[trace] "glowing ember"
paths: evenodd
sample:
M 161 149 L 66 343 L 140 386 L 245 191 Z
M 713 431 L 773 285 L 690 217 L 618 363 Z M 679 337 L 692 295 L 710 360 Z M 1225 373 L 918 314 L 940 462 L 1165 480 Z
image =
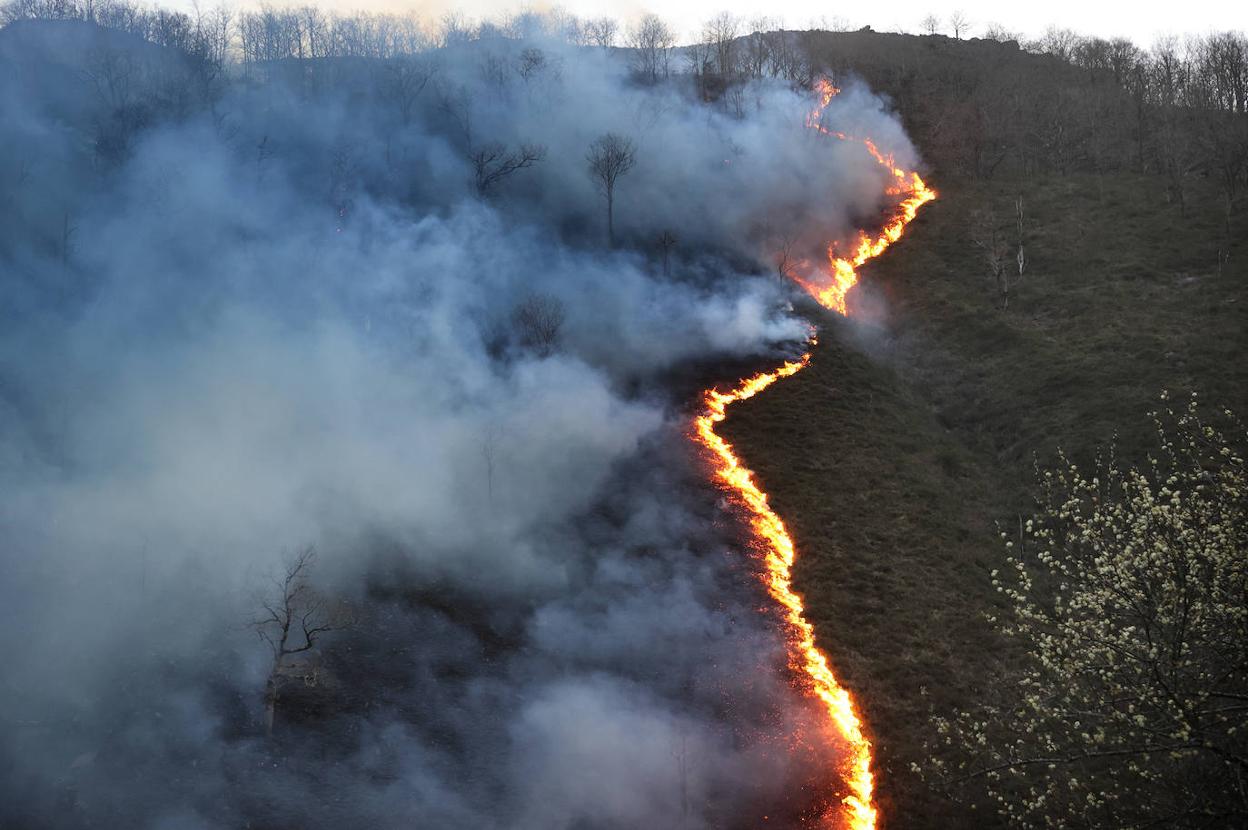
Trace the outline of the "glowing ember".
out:
M 936 198 L 936 194 L 915 171 L 907 171 L 897 166 L 892 155 L 882 153 L 871 139 L 856 139 L 844 133 L 830 130 L 821 123 L 823 112 L 839 90 L 824 78 L 816 86 L 820 102 L 807 118 L 807 126 L 833 138 L 860 141 L 877 163 L 886 168 L 897 182 L 885 190 L 888 195 L 903 196 L 890 218 L 874 236 L 860 230 L 848 256 L 840 256 L 838 242 L 828 245 L 827 254 L 830 268 L 826 280 L 813 280 L 797 276 L 796 281 L 822 305 L 841 314 L 847 313 L 846 298 L 849 291 L 858 281 L 857 268 L 870 259 L 879 255 L 901 236 L 906 225 L 914 219 L 920 207 Z
M 703 412 L 694 421 L 694 438 L 713 455 L 715 476 L 748 510 L 751 530 L 763 559 L 765 584 L 770 596 L 780 605 L 786 623 L 789 664 L 806 688 L 822 701 L 834 727 L 849 749 L 839 771 L 849 791 L 838 808 L 833 806 L 823 818 L 825 824 L 868 830 L 876 827 L 878 813 L 873 803 L 873 775 L 871 769 L 871 748 L 849 692 L 838 683 L 827 658 L 815 643 L 813 626 L 805 619 L 802 600 L 793 590 L 791 573 L 796 547 L 781 518 L 769 507 L 768 498 L 755 481 L 753 473 L 741 464 L 731 445 L 715 432 L 715 425 L 724 420 L 729 405 L 752 397 L 780 379 L 793 375 L 810 364 L 811 355 L 809 351 L 796 361 L 787 362 L 777 369 L 745 379 L 729 392 L 712 389 L 705 392 Z M 859 139 L 877 162 L 889 170 L 898 182 L 885 191 L 890 195 L 903 196 L 890 218 L 874 237 L 861 230 L 851 256 L 838 256 L 835 242 L 827 248 L 831 269 L 825 284 L 799 278 L 798 282 L 825 307 L 846 314 L 846 294 L 858 281 L 857 268 L 896 241 L 922 205 L 937 197 L 917 173 L 897 167 L 891 155 L 884 155 L 870 139 Z M 807 126 L 843 140 L 856 140 L 829 130 L 821 124 L 822 112 L 839 90 L 825 80 L 816 87 L 821 102 L 808 118 Z

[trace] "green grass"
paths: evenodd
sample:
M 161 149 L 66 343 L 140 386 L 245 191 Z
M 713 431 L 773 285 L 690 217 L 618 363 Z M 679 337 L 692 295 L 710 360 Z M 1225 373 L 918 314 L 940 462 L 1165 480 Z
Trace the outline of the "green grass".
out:
M 831 320 L 810 368 L 732 410 L 722 430 L 760 477 L 799 546 L 795 580 L 835 669 L 862 704 L 875 743 L 885 824 L 892 827 L 980 827 L 988 817 L 945 800 L 908 771 L 912 762 L 923 762 L 929 711 L 969 706 L 1009 669 L 1010 657 L 983 617 L 998 602 L 987 575 L 1002 557 L 997 526 L 1011 531 L 1031 506 L 1032 460 L 1051 461 L 1059 445 L 1085 463 L 1117 435 L 1120 456 L 1141 460 L 1152 438 L 1148 414 L 1163 387 L 1182 394 L 1197 389 L 1205 399 L 1248 413 L 1248 217 L 1236 216 L 1230 262 L 1219 275 L 1217 249 L 1226 242 L 1215 193 L 1196 188 L 1189 203 L 1209 206 L 1184 217 L 1166 201 L 1160 181 L 1116 175 L 1029 182 L 947 183 L 896 247 L 863 270 L 868 289 L 885 297 L 886 319 L 878 325 Z M 1030 265 L 1003 312 L 981 254 L 971 241 L 971 214 L 990 205 L 1011 220 L 1014 198 L 1021 194 L 1027 209 Z

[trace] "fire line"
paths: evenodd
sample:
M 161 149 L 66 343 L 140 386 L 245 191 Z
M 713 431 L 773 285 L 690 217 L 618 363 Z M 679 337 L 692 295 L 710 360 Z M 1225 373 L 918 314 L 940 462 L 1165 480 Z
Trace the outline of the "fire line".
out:
M 822 817 L 825 827 L 847 826 L 853 830 L 874 830 L 879 815 L 873 801 L 874 782 L 871 747 L 851 694 L 838 682 L 827 657 L 816 645 L 813 626 L 805 617 L 802 598 L 793 590 L 791 571 L 796 554 L 794 542 L 781 518 L 770 507 L 768 497 L 756 481 L 753 472 L 742 464 L 731 444 L 715 432 L 715 426 L 725 419 L 729 405 L 751 398 L 779 380 L 795 374 L 810 364 L 812 353 L 808 350 L 801 358 L 743 380 L 727 393 L 712 387 L 704 393 L 703 410 L 694 420 L 693 438 L 711 454 L 716 480 L 747 510 L 754 543 L 761 554 L 766 591 L 779 606 L 785 622 L 788 659 L 791 669 L 807 691 L 822 701 L 830 722 L 849 749 L 838 771 L 850 791 Z M 883 154 L 870 139 L 859 139 L 827 129 L 821 122 L 823 111 L 839 90 L 825 79 L 815 86 L 821 102 L 808 117 L 806 126 L 837 139 L 860 141 L 877 163 L 885 167 L 896 181 L 887 188 L 886 194 L 901 197 L 887 222 L 874 236 L 860 230 L 850 253 L 842 257 L 835 242 L 827 247 L 829 266 L 827 282 L 795 277 L 795 281 L 822 305 L 843 315 L 847 314 L 847 293 L 858 282 L 857 268 L 895 243 L 921 206 L 937 197 L 917 173 L 897 167 L 891 155 Z

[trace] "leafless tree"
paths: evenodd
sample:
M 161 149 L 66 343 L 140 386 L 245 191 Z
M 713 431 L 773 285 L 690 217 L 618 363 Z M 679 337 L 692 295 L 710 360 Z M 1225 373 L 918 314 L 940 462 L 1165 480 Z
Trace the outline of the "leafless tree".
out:
M 436 64 L 410 56 L 400 56 L 389 60 L 385 65 L 385 92 L 398 108 L 404 125 L 409 124 L 414 114 L 419 97 L 436 72 Z
M 313 650 L 323 635 L 346 626 L 346 619 L 340 614 L 334 615 L 324 599 L 309 584 L 310 572 L 316 558 L 315 548 L 306 547 L 287 562 L 281 577 L 273 576 L 269 593 L 259 598 L 261 613 L 252 621 L 252 627 L 269 648 L 272 655 L 271 669 L 266 683 L 264 720 L 266 735 L 272 735 L 276 711 L 285 675 L 292 666 L 292 656 Z
M 559 299 L 547 294 L 534 294 L 519 303 L 513 311 L 512 319 L 520 345 L 534 351 L 542 357 L 550 356 L 558 346 L 566 316 L 565 306 Z
M 956 10 L 950 17 L 950 26 L 953 31 L 955 39 L 961 39 L 962 35 L 970 29 L 970 21 L 966 14 L 960 10 Z
M 1052 55 L 1068 62 L 1072 60 L 1081 37 L 1073 30 L 1050 26 L 1039 40 L 1028 44 L 1028 49 L 1039 53 Z
M 542 50 L 534 47 L 529 47 L 522 50 L 517 61 L 517 72 L 526 83 L 546 69 L 548 62 L 546 55 Z
M 744 65 L 745 72 L 749 77 L 761 78 L 768 63 L 771 46 L 771 42 L 766 33 L 779 28 L 779 24 L 764 16 L 759 16 L 750 20 L 747 27 L 750 33 L 745 39 L 746 45 Z
M 711 54 L 715 73 L 724 78 L 730 78 L 736 74 L 736 44 L 741 22 L 729 12 L 722 12 L 705 23 L 703 30 L 703 39 L 711 48 Z
M 593 178 L 606 199 L 607 209 L 608 243 L 613 248 L 615 243 L 614 230 L 614 202 L 615 190 L 618 179 L 632 169 L 635 164 L 635 146 L 629 138 L 613 133 L 606 133 L 595 140 L 591 145 L 586 157 L 589 173 Z
M 935 35 L 939 33 L 940 27 L 940 19 L 934 14 L 928 14 L 921 22 L 923 32 L 928 35 Z
M 509 150 L 506 145 L 499 142 L 493 142 L 477 148 L 471 152 L 470 157 L 474 170 L 474 183 L 479 196 L 486 197 L 499 182 L 519 170 L 533 166 L 545 158 L 546 147 L 536 144 L 524 144 L 515 150 Z
M 657 83 L 660 77 L 666 77 L 670 69 L 670 52 L 675 43 L 675 35 L 665 22 L 656 15 L 646 14 L 628 32 L 627 45 L 634 50 L 634 70 L 637 76 L 649 83 Z
M 997 23 L 988 23 L 985 28 L 982 35 L 984 39 L 991 40 L 1003 43 L 1012 41 L 1016 42 L 1021 40 L 1021 35 L 1008 29 L 1004 25 Z
M 618 23 L 611 17 L 602 17 L 586 21 L 584 25 L 585 32 L 589 42 L 606 50 L 614 45 L 618 32 Z
M 795 230 L 785 230 L 776 235 L 774 241 L 776 252 L 774 257 L 777 273 L 782 282 L 792 279 L 797 275 L 797 270 L 802 258 L 797 252 L 798 234 Z
M 469 42 L 473 36 L 473 27 L 461 11 L 448 11 L 441 18 L 439 27 L 438 40 L 439 45 L 446 47 L 459 45 Z

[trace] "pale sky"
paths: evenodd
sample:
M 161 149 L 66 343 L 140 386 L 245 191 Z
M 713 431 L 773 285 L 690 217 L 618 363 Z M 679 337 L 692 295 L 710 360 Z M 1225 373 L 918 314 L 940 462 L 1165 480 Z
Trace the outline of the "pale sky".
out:
M 831 3 L 814 0 L 687 0 L 667 3 L 632 0 L 456 0 L 276 0 L 272 5 L 303 5 L 308 3 L 343 12 L 358 10 L 414 11 L 434 21 L 450 6 L 473 18 L 496 18 L 523 8 L 542 9 L 557 4 L 582 17 L 611 16 L 625 22 L 653 10 L 677 29 L 683 42 L 699 32 L 703 21 L 724 10 L 748 20 L 761 15 L 782 21 L 787 28 L 830 28 L 838 19 L 855 29 L 867 24 L 877 31 L 921 32 L 921 22 L 930 12 L 942 20 L 944 33 L 952 34 L 947 22 L 952 12 L 960 9 L 970 21 L 970 36 L 978 36 L 989 23 L 998 23 L 1027 37 L 1036 37 L 1052 24 L 1087 34 L 1107 37 L 1126 36 L 1143 46 L 1151 45 L 1159 34 L 1202 34 L 1215 30 L 1248 30 L 1248 1 L 1193 0 L 1177 3 L 1148 2 L 1108 3 L 1091 0 L 1045 0 L 1041 2 L 1009 2 L 1005 0 L 970 0 L 947 4 L 925 0 L 892 0 L 888 2 Z M 226 0 L 229 5 L 258 5 L 260 0 Z M 173 5 L 188 7 L 193 0 L 162 0 Z M 201 5 L 212 6 L 214 0 L 201 0 Z
M 1061 0 L 1042 2 L 1010 2 L 1006 0 L 971 0 L 948 4 L 926 0 L 892 0 L 888 2 L 831 3 L 812 0 L 685 0 L 681 2 L 647 4 L 620 0 L 607 3 L 588 0 L 564 0 L 561 5 L 580 16 L 594 16 L 606 12 L 624 19 L 650 9 L 671 22 L 685 35 L 696 33 L 705 19 L 725 10 L 747 19 L 757 16 L 781 17 L 788 28 L 809 28 L 811 23 L 830 22 L 839 17 L 856 29 L 866 24 L 878 31 L 921 32 L 921 22 L 930 12 L 943 20 L 947 34 L 953 34 L 946 24 L 951 13 L 960 9 L 971 22 L 971 35 L 979 35 L 988 23 L 998 23 L 1034 38 L 1052 24 L 1099 36 L 1127 36 L 1142 45 L 1149 45 L 1161 33 L 1194 34 L 1223 29 L 1248 30 L 1248 2 L 1227 2 L 1223 0 L 1193 0 L 1165 3 L 1154 0 L 1134 3 Z M 469 0 L 456 6 L 475 15 L 507 7 L 496 0 Z

